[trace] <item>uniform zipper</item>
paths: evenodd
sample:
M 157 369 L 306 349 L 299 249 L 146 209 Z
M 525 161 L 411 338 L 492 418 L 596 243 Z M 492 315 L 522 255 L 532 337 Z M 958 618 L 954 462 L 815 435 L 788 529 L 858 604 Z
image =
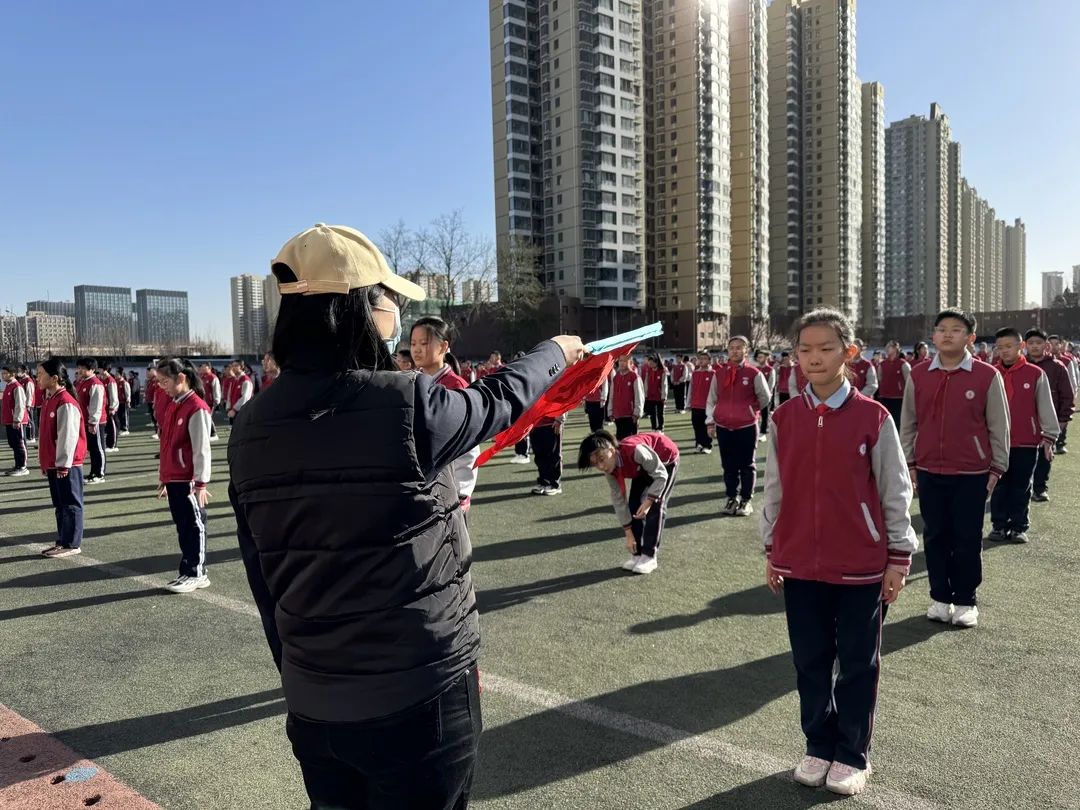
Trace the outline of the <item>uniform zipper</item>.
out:
M 821 546 L 819 531 L 820 478 L 821 460 L 821 451 L 823 432 L 824 414 L 818 414 L 817 423 L 818 428 L 815 440 L 814 489 L 814 515 L 815 577 L 820 570 Z

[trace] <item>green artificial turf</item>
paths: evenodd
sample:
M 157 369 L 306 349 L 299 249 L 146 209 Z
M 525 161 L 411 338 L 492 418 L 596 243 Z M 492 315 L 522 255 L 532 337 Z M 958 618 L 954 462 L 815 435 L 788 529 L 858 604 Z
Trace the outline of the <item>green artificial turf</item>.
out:
M 627 556 L 599 474 L 566 469 L 561 497 L 531 496 L 536 469 L 499 457 L 482 470 L 470 517 L 484 643 L 480 668 L 499 684 L 484 692 L 485 727 L 473 797 L 479 808 L 793 808 L 829 801 L 829 795 L 794 786 L 782 773 L 803 753 L 793 675 L 781 602 L 765 589 L 757 518 L 720 518 L 720 458 L 693 454 L 689 417 L 668 415 L 668 431 L 685 450 L 656 574 L 640 578 L 617 569 Z M 52 542 L 54 526 L 46 485 L 39 477 L 0 481 L 0 583 L 0 699 L 165 808 L 297 808 L 306 806 L 300 778 L 283 732 L 284 707 L 274 669 L 248 594 L 225 491 L 226 428 L 215 452 L 209 531 L 210 592 L 249 612 L 162 591 L 107 569 L 39 558 L 21 544 Z M 1034 504 L 1031 544 L 991 546 L 984 555 L 985 582 L 980 592 L 981 627 L 965 632 L 926 622 L 927 583 L 920 553 L 909 586 L 888 614 L 870 806 L 966 808 L 1080 807 L 1076 728 L 1080 710 L 1080 610 L 1070 591 L 1080 564 L 1076 454 L 1055 459 L 1050 504 Z M 141 421 L 109 461 L 107 483 L 87 489 L 85 556 L 163 581 L 174 577 L 178 551 L 166 504 L 154 498 L 155 444 Z M 585 424 L 579 411 L 569 421 L 563 457 L 572 464 Z M 530 686 L 572 703 L 548 709 L 528 695 Z M 670 732 L 705 738 L 672 746 Z

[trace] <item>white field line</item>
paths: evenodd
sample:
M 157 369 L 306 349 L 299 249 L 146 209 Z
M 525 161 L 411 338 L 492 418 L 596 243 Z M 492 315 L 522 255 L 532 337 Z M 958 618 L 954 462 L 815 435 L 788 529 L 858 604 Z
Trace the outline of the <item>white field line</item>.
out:
M 760 776 L 774 775 L 779 779 L 789 779 L 792 762 L 758 750 L 737 746 L 714 735 L 696 734 L 613 710 L 513 680 L 482 669 L 483 688 L 536 709 L 556 712 L 593 725 L 639 738 L 699 759 L 718 761 Z M 875 785 L 868 792 L 851 799 L 859 804 L 884 810 L 945 810 L 943 806 L 913 795 Z M 170 580 L 160 577 L 140 574 L 130 569 L 81 554 L 59 560 L 80 566 L 99 569 L 115 577 L 129 580 L 149 587 L 162 588 Z M 209 590 L 199 590 L 184 595 L 245 616 L 260 618 L 255 604 L 217 594 Z M 38 543 L 20 543 L 10 535 L 0 532 L 0 539 L 15 540 L 4 545 L 38 553 L 49 545 Z

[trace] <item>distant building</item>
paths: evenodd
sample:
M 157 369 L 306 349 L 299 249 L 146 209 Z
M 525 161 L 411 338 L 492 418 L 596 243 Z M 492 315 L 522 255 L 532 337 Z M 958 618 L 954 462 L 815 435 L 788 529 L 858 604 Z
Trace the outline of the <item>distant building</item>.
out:
M 1022 310 L 1026 285 L 1026 230 L 1021 218 L 1016 218 L 1013 225 L 1005 225 L 1004 310 Z
M 1042 273 L 1042 307 L 1051 307 L 1055 299 L 1063 293 L 1064 289 L 1064 271 L 1048 271 Z
M 461 295 L 460 299 L 463 304 L 488 303 L 494 300 L 494 286 L 491 281 L 476 279 L 466 279 L 461 282 Z
M 277 278 L 271 273 L 263 281 L 263 297 L 266 315 L 267 341 L 268 348 L 272 340 L 277 318 L 280 310 L 281 294 L 278 288 Z
M 75 302 L 63 301 L 35 300 L 26 303 L 26 312 L 28 315 L 33 312 L 37 312 L 52 315 L 65 316 L 75 318 Z
M 1072 269 L 1072 284 L 1071 291 L 1075 293 L 1080 291 L 1080 265 L 1074 265 Z
M 238 355 L 257 355 L 266 350 L 268 339 L 266 311 L 264 296 L 264 279 L 260 276 L 245 274 L 230 278 L 230 283 L 233 335 L 233 350 Z
M 139 344 L 165 347 L 185 345 L 190 341 L 188 292 L 144 289 L 136 291 L 136 306 L 137 340 Z
M 74 287 L 76 332 L 79 343 L 84 346 L 121 351 L 134 341 L 131 288 L 88 285 Z
M 447 280 L 444 274 L 417 271 L 416 273 L 408 275 L 426 292 L 428 298 L 443 301 L 449 300 Z
M 42 357 L 47 354 L 69 354 L 73 352 L 76 345 L 75 337 L 76 331 L 74 316 L 57 315 L 39 311 L 29 311 L 26 317 L 20 319 L 25 341 L 33 357 Z

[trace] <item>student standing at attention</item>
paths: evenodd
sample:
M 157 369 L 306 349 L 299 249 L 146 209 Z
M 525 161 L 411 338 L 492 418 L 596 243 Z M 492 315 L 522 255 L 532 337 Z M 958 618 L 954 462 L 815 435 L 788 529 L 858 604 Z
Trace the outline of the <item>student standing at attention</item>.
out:
M 56 357 L 41 362 L 37 369 L 37 383 L 44 393 L 40 424 L 38 457 L 42 473 L 48 478 L 51 501 L 54 508 L 57 531 L 57 543 L 41 552 L 44 557 L 61 558 L 80 554 L 84 528 L 82 467 L 87 451 L 87 437 L 84 429 L 83 410 L 76 399 L 65 368 Z
M 668 391 L 668 371 L 657 354 L 651 354 L 647 358 L 643 372 L 645 391 L 645 414 L 649 415 L 651 430 L 663 432 L 664 426 L 664 412 Z
M 584 406 L 591 432 L 595 432 L 602 429 L 608 401 L 610 388 L 609 383 L 610 375 L 608 375 L 586 396 Z
M 802 729 L 806 739 L 805 755 L 794 771 L 795 782 L 845 795 L 861 794 L 871 773 L 870 752 L 878 688 L 882 616 L 903 588 L 917 540 L 908 515 L 913 492 L 896 428 L 883 406 L 859 393 L 847 379 L 846 362 L 857 355 L 851 323 L 837 311 L 820 309 L 804 315 L 796 326 L 796 346 L 800 366 L 810 382 L 802 396 L 782 404 L 772 416 L 761 526 L 766 553 L 765 580 L 774 594 L 783 591 L 788 629 L 797 678 Z
M 701 351 L 695 359 L 695 368 L 690 378 L 689 400 L 691 412 L 691 419 L 695 440 L 695 448 L 699 453 L 708 454 L 712 453 L 712 444 L 713 440 L 709 433 L 706 423 L 708 397 L 711 389 L 714 371 L 709 353 Z
M 638 574 L 650 574 L 658 568 L 657 556 L 668 505 L 678 471 L 679 449 L 670 438 L 659 432 L 641 433 L 620 441 L 604 430 L 586 436 L 579 449 L 578 466 L 582 472 L 594 466 L 607 477 L 616 516 L 624 530 L 626 545 L 632 556 L 622 565 L 623 569 Z
M 1046 333 L 1036 328 L 1026 331 L 1025 336 L 1028 362 L 1039 367 L 1046 374 L 1056 412 L 1060 431 L 1058 441 L 1072 418 L 1074 406 L 1074 393 L 1067 370 L 1061 362 L 1052 356 Z M 1032 502 L 1047 502 L 1050 498 L 1048 491 L 1052 459 L 1039 454 L 1034 474 Z
M 1060 430 L 1047 375 L 1037 365 L 1028 362 L 1022 353 L 1024 343 L 1018 331 L 1010 326 L 996 331 L 994 347 L 999 361 L 995 365 L 1002 376 L 1010 415 L 1010 448 L 1008 469 L 995 488 L 991 498 L 991 512 L 992 530 L 986 538 L 991 541 L 1008 541 L 1026 544 L 1029 525 L 1029 506 L 1036 463 L 1040 454 L 1047 460 L 1052 459 L 1056 440 Z
M 612 377 L 610 400 L 611 414 L 616 426 L 616 437 L 621 440 L 637 433 L 639 420 L 644 412 L 644 391 L 640 377 L 632 365 L 630 355 L 625 355 L 617 359 L 617 373 Z
M 85 427 L 86 440 L 91 461 L 91 471 L 85 483 L 96 483 L 104 480 L 106 471 L 104 435 L 104 426 L 108 418 L 105 388 L 95 373 L 96 359 L 85 357 L 76 361 L 76 373 L 78 381 L 76 387 L 78 402 L 82 410 L 82 423 Z
M 888 410 L 896 425 L 900 424 L 904 388 L 910 375 L 911 366 L 901 353 L 899 343 L 893 339 L 886 346 L 886 355 L 880 364 L 878 393 L 880 401 Z
M 746 337 L 736 336 L 729 341 L 728 348 L 729 361 L 717 369 L 710 389 L 706 410 L 706 422 L 709 434 L 717 439 L 724 476 L 727 498 L 722 514 L 737 516 L 746 516 L 752 513 L 751 501 L 756 479 L 756 451 L 761 410 L 768 406 L 771 396 L 766 379 L 760 370 L 747 362 L 745 356 L 749 345 Z
M 957 309 L 946 309 L 936 315 L 933 341 L 938 352 L 934 359 L 914 365 L 905 390 L 900 434 L 907 462 L 913 474 L 924 524 L 924 541 L 931 600 L 926 618 L 968 628 L 978 625 L 977 589 L 982 580 L 981 557 L 985 503 L 1009 465 L 1010 434 L 1009 415 L 1002 378 L 994 367 L 975 358 L 967 348 L 975 341 L 975 317 Z

